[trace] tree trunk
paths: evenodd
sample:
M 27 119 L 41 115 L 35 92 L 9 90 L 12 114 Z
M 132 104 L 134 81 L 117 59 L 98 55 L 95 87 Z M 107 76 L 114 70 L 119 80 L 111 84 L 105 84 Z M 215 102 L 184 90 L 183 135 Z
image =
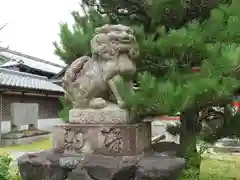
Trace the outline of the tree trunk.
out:
M 186 111 L 181 113 L 180 118 L 181 124 L 180 143 L 181 149 L 179 153 L 180 156 L 185 158 L 187 162 L 187 165 L 185 171 L 184 170 L 182 177 L 179 179 L 186 180 L 200 180 L 200 176 L 201 154 L 197 151 L 197 136 L 199 135 L 200 129 L 200 125 L 197 121 L 198 117 L 198 111 L 197 111 L 193 109 L 190 109 Z

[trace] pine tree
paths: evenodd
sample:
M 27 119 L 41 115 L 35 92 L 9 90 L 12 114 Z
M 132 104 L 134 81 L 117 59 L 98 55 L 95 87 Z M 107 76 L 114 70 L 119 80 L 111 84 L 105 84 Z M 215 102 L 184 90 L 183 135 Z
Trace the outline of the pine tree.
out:
M 91 54 L 90 43 L 91 38 L 95 28 L 103 25 L 109 23 L 109 18 L 105 16 L 105 18 L 94 9 L 90 7 L 87 12 L 83 4 L 81 9 L 85 12 L 85 16 L 80 16 L 78 12 L 74 11 L 73 10 L 72 15 L 75 21 L 75 23 L 72 28 L 73 32 L 66 22 L 60 25 L 60 45 L 56 42 L 53 43 L 55 47 L 55 54 L 59 56 L 66 64 L 70 64 L 79 57 L 86 55 L 90 55 Z
M 181 125 L 179 130 L 181 149 L 180 155 L 187 157 L 189 168 L 194 169 L 185 173 L 185 179 L 199 179 L 199 172 L 201 160 L 200 156 L 196 151 L 196 143 L 201 131 L 203 116 L 199 116 L 199 111 L 204 108 L 214 106 L 222 106 L 225 110 L 225 114 L 229 114 L 228 106 L 231 102 L 233 93 L 239 86 L 240 44 L 240 31 L 238 27 L 240 26 L 240 14 L 238 10 L 239 4 L 238 0 L 229 1 L 207 0 L 178 1 L 174 0 L 153 0 L 146 2 L 142 0 L 137 1 L 133 0 L 119 1 L 115 0 L 101 0 L 99 5 L 93 1 L 84 1 L 88 8 L 84 17 L 80 17 L 76 12 L 72 13 L 76 23 L 72 32 L 66 24 L 62 24 L 60 33 L 61 41 L 60 46 L 55 42 L 56 49 L 56 53 L 68 64 L 78 57 L 90 53 L 90 49 L 89 42 L 94 29 L 95 28 L 106 23 L 121 23 L 132 26 L 135 32 L 140 48 L 140 57 L 141 63 L 137 64 L 139 73 L 137 81 L 138 85 L 138 90 L 134 91 L 126 88 L 122 82 L 119 82 L 118 86 L 125 101 L 127 106 L 132 112 L 136 113 L 136 122 L 147 116 L 164 115 L 170 115 L 180 112 Z M 230 125 L 237 121 L 227 121 L 211 135 L 215 139 L 218 137 L 226 136 L 233 133 Z M 192 73 L 192 66 L 201 66 L 200 73 Z

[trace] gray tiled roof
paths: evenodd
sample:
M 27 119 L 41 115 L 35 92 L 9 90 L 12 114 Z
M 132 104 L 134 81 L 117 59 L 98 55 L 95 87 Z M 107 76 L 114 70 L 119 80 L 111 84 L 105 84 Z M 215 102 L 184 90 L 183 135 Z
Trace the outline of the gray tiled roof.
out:
M 20 65 L 25 65 L 29 67 L 43 71 L 52 73 L 56 74 L 62 70 L 62 68 L 53 66 L 48 64 L 46 64 L 32 60 L 28 59 L 23 59 L 25 60 L 18 60 L 20 61 L 14 60 L 13 60 L 8 61 L 5 63 L 1 65 L 0 66 L 1 67 L 8 67 Z
M 19 52 L 4 48 L 0 46 L 0 55 L 4 56 L 9 59 L 8 60 L 7 62 L 1 65 L 1 67 L 5 67 L 18 65 L 23 64 L 32 68 L 33 68 L 47 72 L 57 74 L 67 65 L 62 65 L 58 64 L 48 61 L 38 58 L 24 54 Z
M 49 91 L 60 92 L 64 92 L 63 88 L 62 87 L 51 82 L 45 77 L 40 76 L 27 73 L 20 72 L 2 68 L 0 68 L 0 86 L 5 86 L 17 88 L 21 88 L 32 89 L 42 91 L 40 90 Z

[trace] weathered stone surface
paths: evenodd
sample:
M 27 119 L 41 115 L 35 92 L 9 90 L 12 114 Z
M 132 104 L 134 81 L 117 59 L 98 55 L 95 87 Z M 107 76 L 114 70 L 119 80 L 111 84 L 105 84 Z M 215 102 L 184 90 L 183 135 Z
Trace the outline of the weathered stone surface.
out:
M 115 179 L 127 180 L 132 178 L 133 177 L 136 170 L 136 164 L 135 164 L 131 162 L 126 163 L 122 162 L 122 160 L 118 158 L 102 156 L 92 156 L 84 163 L 72 172 L 68 174 L 70 175 L 75 173 L 75 175 L 76 179 L 69 179 L 72 180 L 76 180 L 80 178 L 76 175 L 76 171 L 78 175 L 78 173 L 82 170 L 84 170 L 81 175 L 85 173 L 85 178 L 89 178 L 90 177 L 93 179 L 103 180 L 108 179 L 110 180 Z
M 63 157 L 65 158 L 60 158 L 59 163 L 60 167 L 66 169 L 75 169 L 79 163 L 79 160 L 74 157 Z
M 129 120 L 129 112 L 126 110 L 119 108 L 117 105 L 113 104 L 108 104 L 108 106 L 102 109 L 94 109 L 90 108 L 84 109 L 73 109 L 69 111 L 69 123 L 99 123 L 103 124 L 110 123 L 119 123 L 128 124 Z
M 151 123 L 141 123 L 132 125 L 122 124 L 70 124 L 57 126 L 53 134 L 53 148 L 62 148 L 64 152 L 72 154 L 77 153 L 77 154 L 86 153 L 88 154 L 91 153 L 106 155 L 128 156 L 132 156 L 140 154 L 149 149 L 151 145 Z
M 179 173 L 183 170 L 185 162 L 183 159 L 179 158 L 171 158 L 164 156 L 154 156 L 152 157 L 148 157 L 141 159 L 138 165 L 135 176 L 135 180 L 157 179 L 160 180 L 175 180 L 180 175 Z
M 29 144 L 33 142 L 48 138 L 50 133 L 50 132 L 42 130 L 37 130 L 37 129 L 35 130 L 24 130 L 12 132 L 7 132 L 9 133 L 2 134 L 1 141 L 1 146 L 22 145 L 25 144 Z
M 21 145 L 30 144 L 34 142 L 36 142 L 49 138 L 49 137 L 48 133 L 47 135 L 40 135 L 28 137 L 20 138 L 12 138 L 14 139 L 6 138 L 2 138 L 1 141 L 1 146 L 6 146 Z
M 18 139 L 22 138 L 31 137 L 43 135 L 50 134 L 50 132 L 49 131 L 41 130 L 35 129 L 37 130 L 24 130 L 12 132 L 9 132 L 1 135 L 3 136 L 0 138 L 5 139 Z
M 65 98 L 72 102 L 74 108 L 79 108 L 83 109 L 87 108 L 100 109 L 106 107 L 110 99 L 109 96 L 114 95 L 114 100 L 117 105 L 122 108 L 124 107 L 124 103 L 116 86 L 116 82 L 121 78 L 129 88 L 133 88 L 132 81 L 136 72 L 136 66 L 134 61 L 139 54 L 139 49 L 133 31 L 130 27 L 123 25 L 111 25 L 107 24 L 96 29 L 91 42 L 92 57 L 83 56 L 75 60 L 66 71 L 62 81 L 62 85 L 65 90 Z
M 68 180 L 92 180 L 92 179 L 86 172 L 86 171 L 81 168 L 81 166 L 75 169 L 70 172 L 69 172 L 68 176 Z
M 151 149 L 152 147 L 153 151 L 157 152 L 159 154 L 167 156 L 177 156 L 177 155 L 180 151 L 180 144 L 179 144 L 172 142 L 157 142 L 159 143 L 152 144 Z
M 47 151 L 43 152 L 29 155 L 25 155 L 19 158 L 18 161 L 19 170 L 23 180 L 67 180 L 114 180 L 157 180 L 176 180 L 179 174 L 184 167 L 185 162 L 183 159 L 174 157 L 154 156 L 156 155 L 149 154 L 145 156 L 137 156 L 127 157 L 121 156 L 117 157 L 113 156 L 87 155 L 74 155 L 57 153 L 53 151 Z M 65 168 L 60 167 L 60 159 L 65 159 L 68 163 L 73 161 L 75 165 L 69 168 L 69 166 Z M 78 163 L 76 167 L 75 166 L 76 160 Z
M 22 180 L 65 180 L 67 176 L 67 172 L 66 170 L 61 168 L 59 165 L 60 154 L 57 154 L 52 151 L 48 151 L 39 153 L 32 154 L 28 154 L 24 155 L 19 158 L 18 159 L 18 165 Z

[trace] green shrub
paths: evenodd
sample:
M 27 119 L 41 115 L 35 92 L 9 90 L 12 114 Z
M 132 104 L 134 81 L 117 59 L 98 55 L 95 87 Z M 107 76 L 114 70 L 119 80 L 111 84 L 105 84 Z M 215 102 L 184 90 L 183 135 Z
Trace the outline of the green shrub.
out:
M 8 155 L 7 154 L 5 155 L 0 156 L 0 180 L 22 180 L 20 175 L 19 172 L 20 171 L 17 171 L 13 173 L 10 172 L 10 165 L 12 161 L 12 158 Z
M 61 111 L 59 113 L 60 118 L 65 122 L 67 123 L 69 120 L 69 111 L 72 107 L 72 105 L 70 103 L 66 101 L 64 97 L 60 97 L 60 100 L 62 107 Z
M 14 173 L 10 175 L 10 179 L 8 180 L 22 180 L 21 176 L 20 175 L 19 171 L 18 171 L 14 172 Z
M 0 180 L 9 180 L 11 177 L 9 170 L 11 162 L 12 162 L 12 158 L 10 156 L 6 155 L 2 156 L 0 156 Z

